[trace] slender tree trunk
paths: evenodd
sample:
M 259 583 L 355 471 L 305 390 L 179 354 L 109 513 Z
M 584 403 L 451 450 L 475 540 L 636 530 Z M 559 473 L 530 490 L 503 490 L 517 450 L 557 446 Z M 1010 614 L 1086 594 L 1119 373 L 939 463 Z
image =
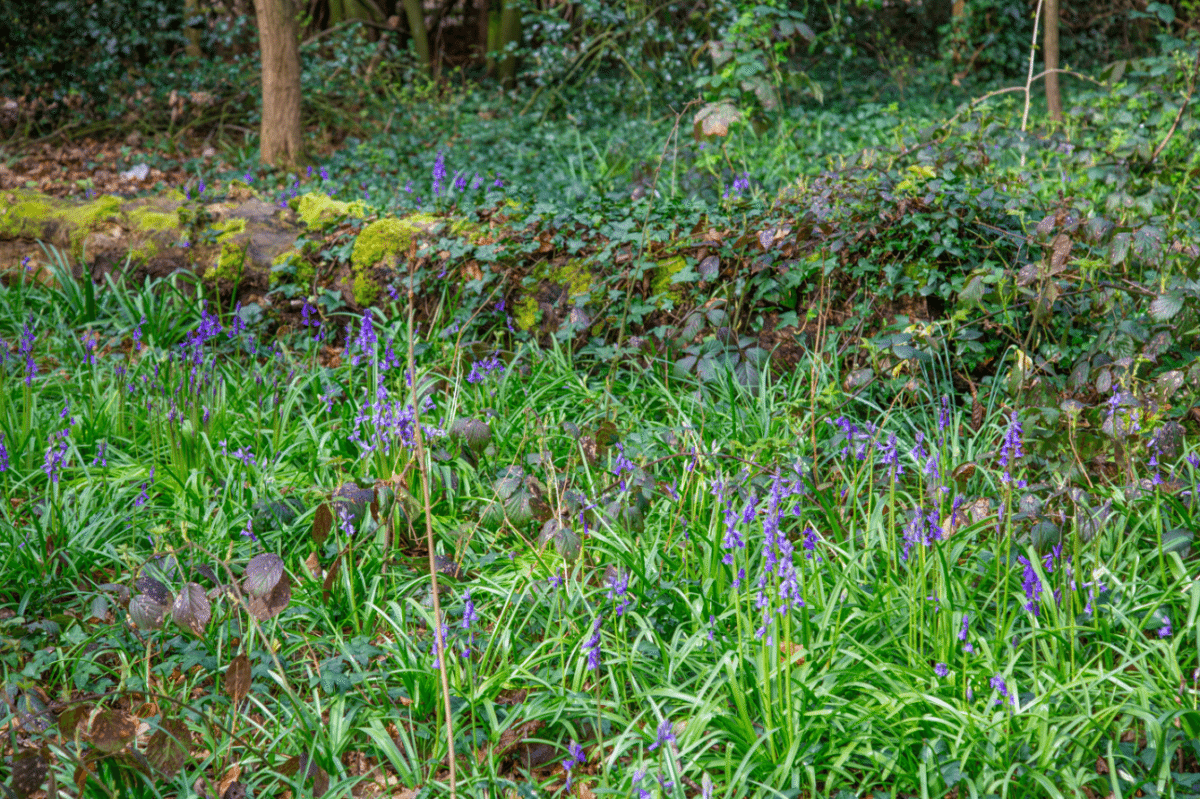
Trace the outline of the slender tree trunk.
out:
M 515 0 L 504 0 L 500 24 L 500 49 L 506 49 L 510 43 L 519 43 L 521 36 L 521 23 L 520 8 Z M 498 76 L 506 88 L 511 88 L 515 81 L 516 63 L 516 55 L 506 55 L 499 64 Z
M 486 58 L 488 50 L 489 30 L 489 15 L 490 13 L 488 0 L 476 0 L 478 32 L 479 63 L 486 63 Z
M 403 0 L 403 4 L 406 14 L 409 29 L 413 42 L 414 48 L 427 73 L 430 71 L 431 62 L 427 28 L 425 22 L 423 5 L 422 0 Z
M 1045 92 L 1049 114 L 1054 121 L 1061 122 L 1063 118 L 1062 102 L 1059 75 L 1056 71 L 1059 67 L 1059 0 L 1045 0 L 1045 18 L 1043 33 L 1044 67 L 1048 71 L 1044 78 Z
M 262 65 L 262 120 L 260 142 L 260 162 L 280 166 L 294 166 L 302 160 L 303 154 L 298 21 L 292 0 L 255 0 Z
M 202 13 L 198 0 L 184 0 L 185 15 L 185 36 L 188 41 L 184 51 L 188 57 L 201 58 L 202 54 L 201 46 L 202 32 L 199 27 L 193 26 L 192 19 Z

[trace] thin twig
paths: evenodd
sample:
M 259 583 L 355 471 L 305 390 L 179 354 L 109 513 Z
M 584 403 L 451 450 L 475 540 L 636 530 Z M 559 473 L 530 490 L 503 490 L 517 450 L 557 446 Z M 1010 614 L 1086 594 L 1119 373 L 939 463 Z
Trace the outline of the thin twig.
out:
M 414 322 L 416 298 L 414 288 L 415 263 L 410 259 L 409 263 L 407 376 L 411 387 L 415 452 L 421 483 L 424 506 L 427 551 L 432 593 L 434 636 L 434 646 L 437 653 L 442 692 L 449 766 L 449 786 L 451 799 L 456 799 L 456 763 L 453 727 L 444 638 L 442 634 L 442 617 L 440 605 L 435 543 L 433 534 L 431 510 L 431 495 L 420 416 L 419 382 L 416 376 L 414 346 L 416 332 Z
M 1034 79 L 1033 75 L 1034 63 L 1037 46 L 1037 36 L 1043 4 L 1043 0 L 1039 0 L 1036 8 L 1030 52 L 1029 59 L 1027 80 L 1024 88 L 1025 96 L 1025 101 L 1021 127 L 1022 134 L 1026 133 L 1031 100 L 1031 87 Z M 1022 150 L 1020 161 L 1021 167 L 1024 168 L 1026 163 L 1026 153 Z
M 1176 115 L 1172 124 L 1165 137 L 1156 147 L 1146 165 L 1148 167 L 1153 164 L 1156 159 L 1174 135 L 1183 116 L 1190 103 L 1194 92 L 1197 75 L 1200 70 L 1200 48 L 1198 48 L 1196 57 L 1188 83 L 1187 90 L 1184 100 Z

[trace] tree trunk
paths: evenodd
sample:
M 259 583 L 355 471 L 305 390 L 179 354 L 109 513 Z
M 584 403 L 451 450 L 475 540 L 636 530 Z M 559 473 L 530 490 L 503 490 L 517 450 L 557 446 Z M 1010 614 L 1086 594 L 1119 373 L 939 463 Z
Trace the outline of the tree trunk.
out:
M 1044 67 L 1048 71 L 1044 78 L 1044 84 L 1048 110 L 1052 120 L 1059 122 L 1063 120 L 1062 102 L 1059 75 L 1056 71 L 1059 66 L 1059 0 L 1045 0 L 1044 12 L 1045 18 L 1043 33 Z
M 521 22 L 520 9 L 516 0 L 504 0 L 500 18 L 500 49 L 507 50 L 509 43 L 515 44 L 520 42 L 521 34 Z M 498 75 L 505 88 L 511 88 L 515 82 L 516 62 L 516 55 L 505 55 L 499 65 Z
M 292 0 L 255 0 L 262 66 L 262 120 L 260 142 L 260 163 L 280 166 L 295 166 L 301 161 L 303 154 L 298 21 Z
M 478 58 L 480 64 L 485 64 L 488 50 L 489 30 L 489 17 L 490 13 L 488 0 L 476 0 L 476 8 L 478 16 L 477 20 L 478 28 L 478 45 L 479 51 Z
M 425 22 L 423 5 L 422 0 L 403 0 L 403 5 L 405 10 L 410 33 L 416 53 L 428 74 L 431 63 L 427 28 Z
M 185 55 L 197 59 L 202 57 L 201 41 L 203 36 L 201 28 L 192 24 L 192 20 L 202 13 L 199 4 L 199 0 L 184 0 L 185 34 L 187 41 L 185 48 Z

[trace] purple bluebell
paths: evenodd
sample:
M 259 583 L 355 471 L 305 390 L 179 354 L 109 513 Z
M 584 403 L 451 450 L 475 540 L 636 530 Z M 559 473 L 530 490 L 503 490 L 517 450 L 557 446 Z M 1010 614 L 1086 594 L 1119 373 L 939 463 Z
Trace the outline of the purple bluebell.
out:
M 671 722 L 667 719 L 663 719 L 658 725 L 656 732 L 656 740 L 648 747 L 648 751 L 653 751 L 661 746 L 665 746 L 669 743 L 673 744 L 677 743 Z
M 19 355 L 25 359 L 25 386 L 31 386 L 33 378 L 38 372 L 38 368 L 32 353 L 37 337 L 34 325 L 34 317 L 31 313 L 27 320 L 23 325 L 21 337 L 18 348 Z
M 439 151 L 436 157 L 432 174 L 433 181 L 432 186 L 432 190 L 435 198 L 440 196 L 443 183 L 447 176 L 444 151 Z
M 467 180 L 464 175 L 460 173 L 455 178 L 453 182 L 453 188 L 457 191 L 462 191 L 466 189 L 468 185 Z
M 503 373 L 504 367 L 497 354 L 493 354 L 486 358 L 473 362 L 467 378 L 467 383 L 476 384 L 483 382 L 488 376 L 494 372 Z
M 500 189 L 504 188 L 504 183 L 501 177 L 497 176 L 493 182 L 492 186 L 495 188 Z
M 48 447 L 44 455 L 43 470 L 53 484 L 57 484 L 66 463 L 66 457 L 69 451 L 69 444 L 68 439 L 70 431 L 70 424 L 68 427 L 51 434 L 48 438 Z
M 585 641 L 584 646 L 587 658 L 587 668 L 594 671 L 598 670 L 601 664 L 601 628 L 603 620 L 602 616 L 597 616 L 594 621 L 592 633 L 590 637 Z
M 1024 455 L 1022 438 L 1023 428 L 1019 419 L 1018 413 L 1015 409 L 1011 414 L 1010 419 L 1001 448 L 999 463 L 1003 470 L 1001 477 L 1002 483 L 1008 484 L 1013 481 L 1011 470 L 1014 463 Z M 1025 487 L 1025 480 L 1017 482 L 1017 487 L 1021 488 Z
M 92 466 L 100 465 L 103 467 L 107 467 L 107 460 L 106 455 L 108 442 L 105 440 L 98 442 L 96 454 L 91 463 Z M 3 433 L 0 433 L 0 440 L 2 440 Z
M 627 482 L 623 475 L 626 473 L 634 473 L 636 466 L 625 454 L 624 445 L 621 443 L 617 443 L 617 454 L 614 460 L 613 467 L 613 475 L 617 477 L 620 490 L 623 492 L 627 490 Z
M 963 642 L 963 651 L 969 654 L 974 652 L 973 646 L 969 641 L 969 624 L 970 618 L 969 614 L 964 613 L 962 619 L 961 626 L 957 639 Z
M 253 519 L 248 519 L 246 526 L 242 531 L 240 536 L 248 538 L 253 542 L 257 543 L 258 539 L 253 530 Z
M 949 668 L 947 664 L 943 663 L 936 663 L 934 667 L 934 673 L 939 677 L 944 677 L 948 676 L 949 672 Z
M 148 488 L 153 485 L 155 470 L 153 465 L 149 472 L 147 481 L 141 483 L 139 495 L 135 498 L 134 503 L 135 507 L 141 507 L 145 505 L 149 498 L 148 493 Z
M 990 686 L 1000 694 L 996 701 L 996 704 L 1002 704 L 1005 699 L 1012 705 L 1016 706 L 1016 698 L 1010 692 L 1002 675 L 996 674 L 990 680 Z
M 640 768 L 635 770 L 632 776 L 632 784 L 637 787 L 638 793 L 638 799 L 651 799 L 652 795 L 649 790 L 641 785 L 646 776 L 646 769 Z
M 581 746 L 573 740 L 569 743 L 568 750 L 568 758 L 563 761 L 562 766 L 566 774 L 566 782 L 565 789 L 569 794 L 572 784 L 572 772 L 574 768 L 587 762 L 586 754 Z
M 1016 561 L 1023 566 L 1023 588 L 1027 601 L 1024 607 L 1026 611 L 1036 616 L 1040 615 L 1040 597 L 1042 590 L 1042 585 L 1036 570 L 1030 561 L 1023 556 L 1018 556 Z
M 0 473 L 7 471 L 9 467 L 9 454 L 5 442 L 5 436 L 4 432 L 0 431 Z
M 616 616 L 621 616 L 625 613 L 631 603 L 631 599 L 628 593 L 630 574 L 618 568 L 610 579 L 609 586 L 608 599 L 612 600 L 617 603 L 616 610 Z
M 899 481 L 905 470 L 898 457 L 897 438 L 895 434 L 890 434 L 885 442 L 877 444 L 877 451 L 879 455 L 879 463 L 889 470 L 891 478 L 894 483 Z
M 1163 639 L 1171 637 L 1173 633 L 1172 624 L 1169 616 L 1164 616 L 1164 625 L 1158 629 L 1157 634 L 1158 638 Z

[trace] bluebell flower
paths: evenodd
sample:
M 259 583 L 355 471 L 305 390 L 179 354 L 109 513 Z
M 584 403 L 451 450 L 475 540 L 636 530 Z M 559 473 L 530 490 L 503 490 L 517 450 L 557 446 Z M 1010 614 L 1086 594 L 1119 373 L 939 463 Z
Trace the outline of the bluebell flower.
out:
M 935 663 L 934 670 L 935 674 L 939 677 L 946 677 L 949 673 L 949 669 L 947 664 L 943 663 Z
M 671 722 L 667 719 L 663 719 L 658 725 L 656 733 L 656 740 L 648 748 L 649 751 L 653 751 L 660 747 L 670 743 L 677 743 Z
M 566 780 L 565 791 L 570 792 L 572 784 L 572 772 L 575 767 L 586 763 L 586 755 L 581 745 L 572 740 L 569 744 L 568 749 L 568 758 L 563 761 L 562 766 L 566 774 Z
M 587 658 L 587 668 L 593 671 L 598 670 L 601 664 L 601 627 L 603 620 L 602 616 L 597 616 L 594 621 L 592 633 L 590 637 L 585 641 L 584 646 Z
M 618 617 L 623 615 L 631 603 L 631 600 L 628 594 L 628 587 L 630 576 L 627 572 L 617 569 L 610 581 L 610 588 L 608 594 L 608 598 L 618 603 L 616 607 L 616 614 Z
M 990 686 L 999 693 L 1000 697 L 996 700 L 996 704 L 1000 704 L 1006 699 L 1012 706 L 1016 706 L 1016 698 L 1010 692 L 1005 681 L 1001 675 L 997 674 L 990 679 Z
M 1030 612 L 1035 616 L 1040 615 L 1040 597 L 1042 590 L 1042 585 L 1035 568 L 1029 560 L 1023 556 L 1018 556 L 1016 561 L 1023 566 L 1023 588 L 1027 601 L 1024 607 L 1026 611 Z
M 1162 639 L 1171 637 L 1173 633 L 1172 624 L 1169 616 L 1164 616 L 1164 625 L 1158 629 L 1157 634 L 1158 638 Z
M 432 174 L 433 181 L 432 186 L 432 190 L 435 197 L 440 196 L 443 183 L 447 176 L 444 151 L 439 151 L 436 157 Z
M 1023 429 L 1019 419 L 1018 413 L 1015 409 L 1011 415 L 1010 419 L 1001 448 L 999 461 L 1003 470 L 1001 480 L 1004 484 L 1012 483 L 1012 478 L 1011 470 L 1013 463 L 1024 455 L 1022 437 Z M 1025 487 L 1025 481 L 1018 481 L 1017 487 L 1021 488 Z

